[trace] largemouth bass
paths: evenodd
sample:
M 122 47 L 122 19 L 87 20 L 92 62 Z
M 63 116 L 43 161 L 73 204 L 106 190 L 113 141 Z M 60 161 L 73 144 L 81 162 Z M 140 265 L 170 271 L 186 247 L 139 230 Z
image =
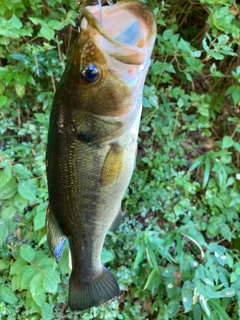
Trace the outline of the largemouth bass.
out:
M 64 248 L 66 237 L 69 241 L 72 261 L 72 271 L 69 283 L 69 306 L 71 310 L 85 310 L 93 306 L 106 305 L 117 298 L 120 293 L 118 283 L 108 269 L 103 266 L 100 260 L 101 251 L 107 231 L 119 223 L 121 212 L 121 201 L 130 181 L 135 164 L 138 131 L 142 106 L 142 94 L 144 82 L 150 62 L 150 57 L 155 39 L 156 28 L 153 14 L 140 1 L 119 2 L 115 5 L 102 7 L 100 24 L 100 6 L 89 6 L 82 9 L 82 18 L 79 37 L 68 59 L 65 70 L 55 95 L 51 112 L 47 151 L 47 171 L 49 195 L 49 205 L 46 222 L 48 244 L 55 259 L 59 261 Z

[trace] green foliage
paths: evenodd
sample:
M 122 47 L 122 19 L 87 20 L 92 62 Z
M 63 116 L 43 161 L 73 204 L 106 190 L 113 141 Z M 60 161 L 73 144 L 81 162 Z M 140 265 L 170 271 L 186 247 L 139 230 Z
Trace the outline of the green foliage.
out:
M 156 0 L 144 1 L 150 5 L 156 16 L 158 33 L 152 61 L 144 91 L 143 104 L 144 108 L 140 132 L 137 166 L 123 204 L 125 215 L 120 229 L 114 234 L 110 232 L 101 259 L 116 275 L 122 291 L 120 299 L 106 308 L 96 308 L 84 313 L 72 313 L 66 308 L 68 281 L 71 270 L 69 248 L 65 249 L 58 267 L 50 256 L 45 233 L 45 220 L 48 196 L 46 182 L 45 154 L 49 116 L 53 95 L 64 68 L 66 55 L 77 28 L 77 10 L 75 1 L 57 0 L 43 3 L 39 0 L 13 1 L 0 0 L 0 132 L 1 136 L 0 171 L 0 318 L 9 320 L 18 319 L 124 319 L 192 319 L 237 320 L 240 316 L 240 265 L 239 261 L 240 239 L 240 175 L 239 171 L 240 131 L 239 109 L 240 103 L 239 31 L 240 27 L 238 16 L 240 7 L 232 0 L 202 0 L 196 3 L 184 1 L 160 2 Z

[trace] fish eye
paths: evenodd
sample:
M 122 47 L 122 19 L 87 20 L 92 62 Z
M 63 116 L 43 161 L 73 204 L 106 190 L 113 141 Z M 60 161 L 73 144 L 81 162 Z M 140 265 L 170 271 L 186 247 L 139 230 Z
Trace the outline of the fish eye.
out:
M 92 63 L 88 63 L 87 65 L 84 65 L 81 71 L 81 74 L 85 81 L 89 83 L 95 83 L 99 80 L 100 76 L 100 72 L 99 68 Z

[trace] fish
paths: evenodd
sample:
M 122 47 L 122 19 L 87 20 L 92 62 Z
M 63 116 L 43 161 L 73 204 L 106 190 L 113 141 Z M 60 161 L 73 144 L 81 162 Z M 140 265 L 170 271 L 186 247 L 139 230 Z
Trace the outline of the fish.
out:
M 58 263 L 63 252 L 66 240 L 68 238 L 71 255 L 72 269 L 69 281 L 68 306 L 73 311 L 87 310 L 94 306 L 105 306 L 119 297 L 120 293 L 119 286 L 114 276 L 101 262 L 101 252 L 108 230 L 115 230 L 121 222 L 121 203 L 125 192 L 128 187 L 136 162 L 138 132 L 142 108 L 143 87 L 148 69 L 156 35 L 156 22 L 153 14 L 143 3 L 136 1 L 122 1 L 110 6 L 86 6 L 81 8 L 81 19 L 79 34 L 68 57 L 65 69 L 54 96 L 50 116 L 46 158 L 49 199 L 46 220 L 47 241 L 52 255 Z

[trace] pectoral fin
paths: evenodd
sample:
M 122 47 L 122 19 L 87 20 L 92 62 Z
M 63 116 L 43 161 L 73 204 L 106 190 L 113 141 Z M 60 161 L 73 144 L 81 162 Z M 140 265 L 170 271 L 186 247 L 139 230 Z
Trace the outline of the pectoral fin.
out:
M 63 252 L 66 240 L 66 238 L 61 229 L 53 213 L 50 204 L 47 211 L 46 226 L 46 230 L 48 243 L 51 253 L 55 258 L 57 262 L 59 261 Z
M 104 162 L 101 174 L 100 181 L 101 186 L 103 187 L 111 185 L 119 176 L 122 168 L 123 160 L 124 149 L 122 148 L 117 144 L 113 144 L 108 152 Z
M 91 113 L 85 112 L 80 115 L 80 119 L 77 121 L 77 125 L 76 130 L 77 138 L 83 142 L 90 143 L 100 143 L 115 139 L 120 136 L 124 132 L 125 128 L 123 123 L 114 118 L 106 117 L 95 115 Z

